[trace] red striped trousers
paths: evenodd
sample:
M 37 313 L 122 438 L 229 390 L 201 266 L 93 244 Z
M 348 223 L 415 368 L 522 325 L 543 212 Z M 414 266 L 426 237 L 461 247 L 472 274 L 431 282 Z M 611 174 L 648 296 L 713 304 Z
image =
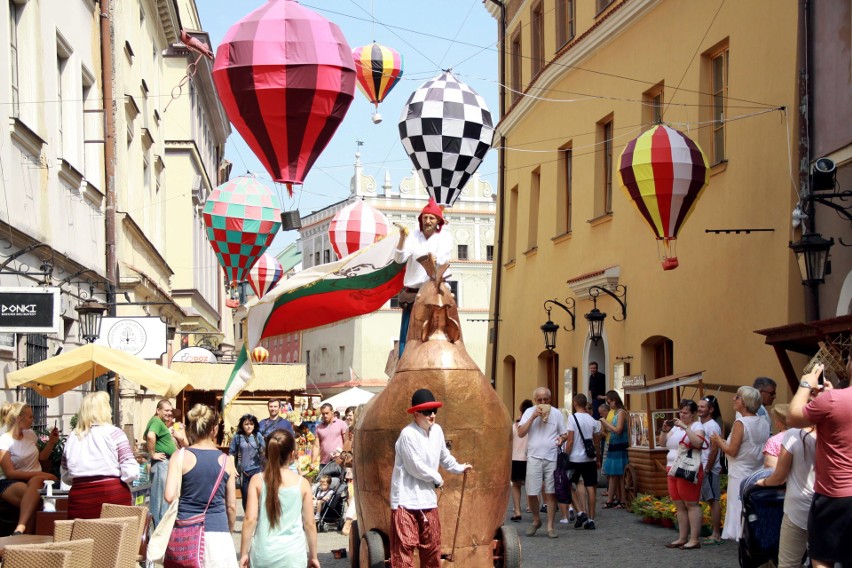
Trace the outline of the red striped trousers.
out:
M 391 511 L 391 533 L 390 538 L 391 568 L 406 568 L 414 566 L 413 555 L 415 549 L 419 551 L 420 568 L 441 568 L 441 528 L 438 508 L 422 510 L 411 510 L 400 507 Z

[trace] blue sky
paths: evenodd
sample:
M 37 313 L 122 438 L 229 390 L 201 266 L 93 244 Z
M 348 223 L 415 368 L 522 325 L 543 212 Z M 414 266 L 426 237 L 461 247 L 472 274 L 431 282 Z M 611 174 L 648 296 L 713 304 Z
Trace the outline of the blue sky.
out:
M 479 0 L 430 0 L 426 2 L 403 0 L 307 0 L 300 3 L 338 25 L 352 48 L 375 41 L 398 50 L 404 57 L 403 77 L 379 108 L 384 120 L 379 126 L 371 123 L 372 105 L 359 89 L 342 124 L 292 200 L 280 187 L 276 192 L 284 197 L 282 205 L 285 210 L 298 208 L 303 216 L 345 198 L 348 194 L 357 140 L 363 141 L 361 152 L 365 172 L 382 182 L 385 170 L 389 170 L 395 190 L 403 177 L 410 175 L 412 166 L 400 143 L 397 126 L 403 105 L 412 91 L 444 69 L 451 68 L 458 78 L 471 86 L 483 96 L 496 122 L 498 117 L 498 80 L 497 23 Z M 266 0 L 196 0 L 204 30 L 210 34 L 214 51 L 229 27 L 262 4 Z M 259 174 L 260 180 L 269 181 L 268 174 L 235 130 L 227 144 L 226 156 L 233 164 L 233 175 L 239 175 L 249 171 Z M 497 151 L 492 149 L 477 171 L 497 189 Z M 298 233 L 291 231 L 279 234 L 270 250 L 276 251 L 295 240 Z

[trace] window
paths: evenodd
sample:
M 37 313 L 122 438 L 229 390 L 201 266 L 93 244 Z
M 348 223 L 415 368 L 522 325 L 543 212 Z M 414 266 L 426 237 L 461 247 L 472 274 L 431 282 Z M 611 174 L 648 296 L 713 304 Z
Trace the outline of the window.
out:
M 572 229 L 572 194 L 573 172 L 573 150 L 570 143 L 559 151 L 559 168 L 557 174 L 558 191 L 557 196 L 557 219 L 556 234 L 559 235 L 570 233 Z
M 508 231 L 505 263 L 510 263 L 515 261 L 517 246 L 518 203 L 519 194 L 518 185 L 510 189 L 508 214 L 506 220 L 508 223 Z
M 458 308 L 461 306 L 459 295 L 459 285 L 458 281 L 448 280 L 446 283 L 455 299 Z
M 596 16 L 600 15 L 608 6 L 612 4 L 614 0 L 596 0 Z
M 32 428 L 36 430 L 47 430 L 47 408 L 48 406 L 46 398 L 41 395 L 31 388 L 26 388 L 26 403 L 31 406 L 33 413 L 33 423 Z M 48 358 L 48 336 L 43 334 L 26 334 L 26 346 L 27 350 L 26 361 L 27 366 L 33 365 Z
M 542 1 L 541 0 L 532 8 L 531 21 L 531 51 L 531 76 L 535 76 L 542 70 L 544 63 L 544 18 Z
M 712 150 L 713 154 L 712 163 L 716 164 L 726 160 L 725 133 L 725 115 L 728 87 L 729 49 L 725 48 L 711 57 L 711 79 L 713 134 Z
M 12 111 L 12 116 L 16 118 L 20 116 L 19 84 L 18 69 L 19 60 L 18 51 L 18 39 L 19 7 L 14 1 L 10 0 L 8 4 L 9 6 L 9 15 L 10 59 L 10 80 Z
M 561 47 L 574 38 L 575 34 L 575 4 L 574 0 L 556 0 L 556 25 L 557 49 Z
M 536 168 L 531 175 L 529 197 L 529 210 L 527 244 L 527 251 L 531 251 L 537 248 L 540 190 L 540 183 L 541 177 L 540 172 L 540 168 Z
M 511 48 L 511 99 L 513 103 L 520 97 L 521 93 L 522 71 L 522 62 L 521 35 L 519 31 L 512 39 Z
M 320 264 L 320 252 L 318 251 L 316 252 L 315 253 L 314 264 L 315 266 Z
M 330 250 L 327 249 L 323 251 L 323 262 L 327 264 L 328 263 L 330 262 Z
M 62 56 L 61 54 L 57 54 L 57 74 L 56 78 L 57 82 L 56 88 L 57 104 L 57 142 L 59 150 L 62 156 L 64 156 L 63 133 L 63 91 L 62 87 L 63 77 L 63 71 L 67 63 L 67 58 Z
M 644 126 L 649 126 L 662 123 L 664 106 L 664 84 L 661 82 L 650 89 L 643 94 L 643 105 L 642 118 Z
M 458 260 L 468 260 L 468 245 L 458 245 L 457 248 L 458 256 Z
M 596 186 L 595 211 L 596 217 L 612 213 L 612 180 L 613 158 L 613 119 L 611 115 L 598 123 L 596 161 L 596 167 L 598 171 L 596 175 Z
M 489 261 L 493 261 L 493 256 L 494 246 L 492 245 L 486 245 L 486 260 Z

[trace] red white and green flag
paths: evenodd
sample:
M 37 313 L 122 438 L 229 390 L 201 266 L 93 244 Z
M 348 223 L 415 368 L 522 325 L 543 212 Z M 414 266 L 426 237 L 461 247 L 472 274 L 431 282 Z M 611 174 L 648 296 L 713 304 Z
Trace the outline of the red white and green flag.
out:
M 398 228 L 380 240 L 335 262 L 316 266 L 298 273 L 288 279 L 281 281 L 264 296 L 247 303 L 247 336 L 225 389 L 222 403 L 225 408 L 246 387 L 253 377 L 252 365 L 249 350 L 257 346 L 265 338 L 321 326 L 373 312 L 380 308 L 402 289 L 405 265 L 394 262 L 393 257 L 398 241 Z

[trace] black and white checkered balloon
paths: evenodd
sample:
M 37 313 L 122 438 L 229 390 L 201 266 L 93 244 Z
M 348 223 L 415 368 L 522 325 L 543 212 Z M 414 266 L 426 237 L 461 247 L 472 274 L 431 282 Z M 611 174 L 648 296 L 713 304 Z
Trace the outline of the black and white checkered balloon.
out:
M 492 118 L 483 98 L 469 86 L 459 81 L 449 72 L 445 72 L 426 83 L 412 93 L 403 109 L 399 124 L 401 142 L 428 189 L 429 193 L 439 205 L 452 206 L 470 177 L 477 169 L 491 145 L 493 134 Z

